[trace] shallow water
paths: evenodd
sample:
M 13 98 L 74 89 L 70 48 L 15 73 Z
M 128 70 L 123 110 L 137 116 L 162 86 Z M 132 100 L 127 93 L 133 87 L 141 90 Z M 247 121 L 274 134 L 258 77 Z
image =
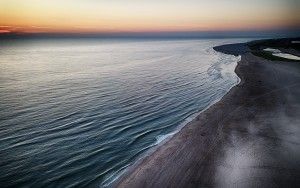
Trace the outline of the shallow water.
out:
M 280 57 L 287 59 L 294 60 L 300 60 L 300 57 L 290 54 L 286 53 L 276 53 L 272 55 Z
M 170 135 L 191 116 L 205 108 L 215 101 L 219 99 L 233 86 L 238 82 L 238 77 L 234 73 L 234 69 L 239 58 L 215 52 L 211 47 L 227 43 L 243 42 L 247 39 L 175 40 L 118 40 L 64 39 L 58 40 L 36 39 L 21 41 L 1 41 L 0 57 L 0 187 L 9 186 L 64 187 L 84 186 L 97 187 L 107 185 L 127 167 L 140 157 L 149 149 L 160 142 Z
M 286 58 L 284 59 L 296 60 L 300 60 L 300 57 L 287 53 L 284 53 L 277 49 L 270 48 L 266 48 L 266 49 L 263 50 L 265 51 L 272 52 L 272 55 L 279 57 Z

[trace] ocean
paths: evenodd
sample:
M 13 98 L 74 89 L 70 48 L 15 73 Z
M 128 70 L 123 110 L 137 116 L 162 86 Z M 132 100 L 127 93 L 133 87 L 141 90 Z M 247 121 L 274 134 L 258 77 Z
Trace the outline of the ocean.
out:
M 211 48 L 223 44 L 249 41 L 245 39 L 93 39 L 46 39 L 10 40 L 0 41 L 0 187 L 108 187 L 132 164 L 166 139 L 173 135 L 196 115 L 225 95 L 228 90 L 238 83 L 239 79 L 233 71 L 240 57 L 218 53 Z

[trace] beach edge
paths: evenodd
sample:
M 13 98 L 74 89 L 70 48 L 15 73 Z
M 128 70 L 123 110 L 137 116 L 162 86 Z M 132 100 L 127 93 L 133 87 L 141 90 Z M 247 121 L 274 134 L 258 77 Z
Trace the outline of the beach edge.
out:
M 282 129 L 289 129 L 278 120 L 289 118 L 289 122 L 298 122 L 300 113 L 300 101 L 298 101 L 299 90 L 296 86 L 300 83 L 298 62 L 278 61 L 272 61 L 254 55 L 252 49 L 249 48 L 250 44 L 260 44 L 266 41 L 272 41 L 272 39 L 243 43 L 223 45 L 214 47 L 214 50 L 225 54 L 236 55 L 240 55 L 241 59 L 237 64 L 235 71 L 236 75 L 240 78 L 240 83 L 233 87 L 217 102 L 201 113 L 194 119 L 183 127 L 179 132 L 149 155 L 143 158 L 112 184 L 112 187 L 128 187 L 132 188 L 145 187 L 155 187 L 159 186 L 166 187 L 193 187 L 225 185 L 229 186 L 233 186 L 228 179 L 220 177 L 220 168 L 227 169 L 222 164 L 228 148 L 232 143 L 232 134 L 240 134 L 247 137 L 255 136 L 266 151 L 270 149 L 268 144 L 264 144 L 272 138 L 271 144 L 275 144 L 276 140 L 280 140 L 285 133 L 278 134 L 273 127 L 270 131 L 270 122 L 273 122 L 272 126 L 276 126 Z M 260 166 L 259 156 L 265 158 L 265 163 L 270 165 L 270 169 L 261 175 L 265 178 L 255 180 L 255 175 L 261 169 L 254 169 L 251 167 L 243 167 L 243 171 L 252 171 L 254 180 L 250 181 L 242 181 L 237 184 L 241 186 L 252 186 L 273 187 L 275 182 L 273 180 L 276 173 L 277 179 L 276 185 L 282 186 L 287 185 L 294 186 L 299 184 L 298 175 L 299 170 L 292 165 L 288 166 L 294 162 L 287 159 L 278 159 L 277 163 L 271 164 L 275 157 L 264 151 L 260 151 L 260 154 L 251 154 Z M 284 177 L 277 177 L 283 171 L 280 169 L 284 169 L 292 176 Z M 293 155 L 298 156 L 292 151 L 283 151 L 284 155 L 289 152 Z M 254 128 L 253 127 L 254 122 L 262 122 Z M 257 135 L 252 135 L 252 131 L 261 133 Z M 275 82 L 271 75 L 276 76 L 277 82 Z M 288 86 L 288 91 L 281 88 Z M 288 110 L 293 106 L 294 111 Z M 278 167 L 278 163 L 283 166 Z M 297 130 L 294 134 L 298 135 Z
M 235 73 L 239 79 L 239 82 L 235 85 L 230 88 L 219 100 L 215 101 L 210 105 L 206 108 L 198 112 L 197 114 L 192 120 L 180 127 L 176 131 L 172 136 L 166 139 L 159 144 L 154 146 L 145 153 L 144 153 L 142 157 L 138 159 L 132 164 L 126 167 L 120 175 L 118 176 L 112 181 L 105 186 L 106 187 L 118 187 L 121 182 L 125 179 L 148 158 L 155 154 L 156 151 L 161 147 L 165 145 L 177 135 L 180 134 L 183 129 L 196 121 L 198 121 L 200 116 L 204 113 L 210 112 L 212 107 L 217 108 L 218 103 L 222 103 L 223 98 L 227 96 L 230 92 L 234 92 L 234 91 L 238 86 L 244 82 L 241 76 L 238 72 L 239 62 L 240 64 L 241 59 L 240 59 L 237 63 L 237 64 L 234 70 Z M 216 46 L 212 48 L 217 52 L 222 53 L 228 55 L 241 56 L 242 59 L 242 54 L 249 52 L 246 41 L 245 43 L 235 43 Z M 242 46 L 243 50 L 242 51 L 238 51 Z M 233 46 L 233 48 L 230 47 Z M 228 49 L 229 46 L 229 51 Z

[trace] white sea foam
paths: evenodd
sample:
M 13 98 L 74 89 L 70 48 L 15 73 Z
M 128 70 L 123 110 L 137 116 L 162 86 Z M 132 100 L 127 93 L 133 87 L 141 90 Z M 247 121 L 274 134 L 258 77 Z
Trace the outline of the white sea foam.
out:
M 18 177 L 15 182 L 6 182 L 12 187 L 18 182 L 25 182 L 18 186 L 30 187 L 29 182 L 33 182 L 37 178 L 41 180 L 36 186 L 57 184 L 58 173 L 67 178 L 59 180 L 63 185 L 74 185 L 93 184 L 109 186 L 138 159 L 151 153 L 158 147 L 170 139 L 203 110 L 220 99 L 229 89 L 237 83 L 237 78 L 233 71 L 237 57 L 229 56 L 214 51 L 211 47 L 225 43 L 244 42 L 244 39 L 190 40 L 84 40 L 34 40 L 23 45 L 10 44 L 1 48 L 0 64 L 3 69 L 1 76 L 0 91 L 0 100 L 3 104 L 0 108 L 1 129 L 0 136 L 3 143 L 1 150 L 6 152 L 7 156 L 15 156 L 22 159 L 13 161 L 10 166 L 21 171 L 11 171 L 4 166 L 0 166 L 0 178 L 11 176 Z M 43 169 L 49 172 L 46 179 L 35 173 L 34 166 L 43 164 Z M 27 165 L 32 158 L 39 158 L 38 164 Z M 22 155 L 28 156 L 23 161 Z M 39 148 L 34 151 L 29 148 Z M 20 151 L 22 156 L 15 152 Z
M 221 53 L 213 51 L 214 52 L 210 51 L 211 52 L 219 55 L 218 64 L 220 64 L 222 68 L 220 69 L 223 75 L 229 75 L 227 74 L 233 75 L 236 79 L 236 83 L 226 90 L 224 92 L 222 96 L 219 96 L 219 98 L 212 101 L 211 101 L 209 105 L 200 111 L 191 115 L 184 120 L 173 132 L 166 134 L 162 135 L 158 135 L 156 138 L 156 142 L 152 145 L 152 149 L 150 149 L 146 152 L 136 161 L 131 165 L 126 166 L 123 170 L 116 173 L 108 178 L 104 187 L 108 187 L 113 183 L 119 179 L 120 177 L 131 169 L 137 166 L 142 160 L 142 159 L 156 151 L 159 147 L 168 141 L 174 136 L 178 133 L 187 125 L 191 122 L 203 112 L 210 108 L 213 105 L 220 101 L 225 94 L 229 92 L 232 88 L 240 83 L 241 79 L 236 75 L 234 71 L 237 64 L 241 59 L 241 56 L 226 55 L 226 54 Z

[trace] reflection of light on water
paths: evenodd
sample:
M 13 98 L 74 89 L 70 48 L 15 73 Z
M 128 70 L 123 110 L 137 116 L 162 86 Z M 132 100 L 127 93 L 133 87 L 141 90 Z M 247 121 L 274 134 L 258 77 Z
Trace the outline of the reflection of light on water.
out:
M 56 183 L 57 174 L 64 176 L 61 184 L 95 184 L 108 187 L 132 164 L 141 157 L 145 156 L 150 149 L 163 143 L 190 121 L 202 110 L 219 100 L 230 88 L 237 84 L 239 79 L 233 71 L 237 62 L 237 57 L 220 53 L 213 50 L 212 46 L 233 42 L 232 39 L 224 40 L 153 40 L 91 40 L 87 39 L 45 40 L 32 40 L 29 45 L 8 45 L 1 48 L 0 63 L 0 112 L 1 126 L 4 130 L 0 134 L 1 139 L 6 141 L 4 147 L 7 158 L 18 157 L 9 165 L 15 169 L 21 169 L 17 172 L 0 166 L 0 177 L 17 176 L 16 182 L 7 182 L 12 186 L 17 182 L 23 182 L 21 186 L 30 186 L 26 182 L 33 182 L 38 178 L 37 186 L 46 184 L 50 186 Z M 44 179 L 35 173 L 35 167 L 40 165 L 47 173 L 48 178 Z M 44 159 L 32 164 L 30 160 L 34 158 Z M 209 75 L 206 70 L 210 68 L 214 74 Z M 66 164 L 56 168 L 59 162 Z M 18 150 L 11 150 L 10 147 L 18 147 Z M 23 159 L 24 154 L 29 157 Z
M 284 59 L 296 60 L 300 60 L 300 57 L 290 54 L 286 53 L 282 53 L 280 50 L 271 48 L 265 48 L 267 49 L 263 49 L 265 50 L 263 51 L 272 52 L 272 55 L 279 57 L 286 58 Z

